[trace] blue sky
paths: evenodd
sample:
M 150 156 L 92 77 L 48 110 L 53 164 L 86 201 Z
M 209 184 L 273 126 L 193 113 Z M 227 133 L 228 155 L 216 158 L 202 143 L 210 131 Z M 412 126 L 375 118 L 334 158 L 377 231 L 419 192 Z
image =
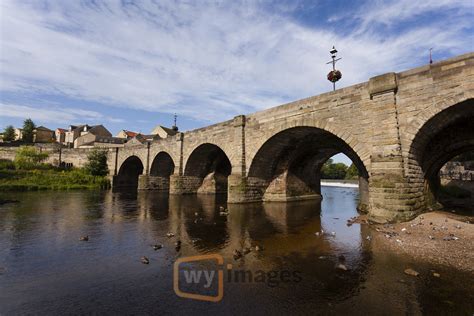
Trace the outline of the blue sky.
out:
M 343 59 L 337 64 L 343 75 L 338 88 L 365 81 L 372 76 L 390 71 L 399 71 L 428 63 L 428 48 L 433 47 L 433 59 L 438 60 L 473 51 L 473 0 L 399 1 L 184 1 L 16 1 L 2 0 L 0 4 L 0 129 L 10 124 L 20 126 L 26 117 L 31 117 L 36 123 L 53 129 L 79 123 L 103 124 L 114 133 L 124 129 L 148 133 L 157 124 L 172 125 L 173 113 L 178 113 L 178 124 L 181 130 L 188 130 L 229 119 L 236 115 L 249 113 L 331 90 L 331 85 L 326 79 L 330 48 L 335 45 Z

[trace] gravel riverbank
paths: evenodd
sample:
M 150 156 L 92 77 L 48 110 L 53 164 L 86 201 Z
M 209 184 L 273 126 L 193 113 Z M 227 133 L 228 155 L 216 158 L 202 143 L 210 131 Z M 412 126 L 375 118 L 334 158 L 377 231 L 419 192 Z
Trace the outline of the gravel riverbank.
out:
M 398 253 L 404 254 L 432 263 L 439 264 L 451 267 L 474 274 L 474 217 L 458 215 L 452 213 L 436 211 L 423 214 L 408 222 L 393 224 L 384 224 L 370 225 L 373 232 L 371 237 L 374 251 Z

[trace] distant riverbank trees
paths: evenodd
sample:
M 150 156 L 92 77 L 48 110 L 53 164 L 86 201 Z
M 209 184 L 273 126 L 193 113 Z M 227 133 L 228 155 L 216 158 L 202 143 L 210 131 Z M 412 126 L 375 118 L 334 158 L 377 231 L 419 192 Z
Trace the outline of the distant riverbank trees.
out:
M 63 169 L 44 162 L 48 159 L 48 154 L 40 151 L 32 146 L 23 146 L 18 149 L 14 160 L 0 159 L 0 191 L 15 191 L 48 190 L 83 189 L 105 189 L 110 187 L 110 182 L 107 176 L 107 170 L 106 155 L 104 160 L 105 153 L 101 152 L 98 153 L 92 152 L 89 158 L 88 164 L 89 168 L 81 168 Z
M 333 159 L 329 158 L 323 165 L 321 169 L 321 179 L 334 179 L 342 180 L 344 179 L 349 180 L 358 179 L 358 171 L 355 165 L 351 164 L 349 167 L 343 163 L 334 163 Z
M 30 119 L 29 118 L 24 121 L 22 132 L 22 140 L 26 143 L 32 143 L 34 138 L 34 131 L 36 127 L 35 123 Z
M 12 125 L 8 125 L 4 130 L 3 135 L 3 140 L 9 142 L 13 141 L 15 138 L 15 131 L 13 126 Z

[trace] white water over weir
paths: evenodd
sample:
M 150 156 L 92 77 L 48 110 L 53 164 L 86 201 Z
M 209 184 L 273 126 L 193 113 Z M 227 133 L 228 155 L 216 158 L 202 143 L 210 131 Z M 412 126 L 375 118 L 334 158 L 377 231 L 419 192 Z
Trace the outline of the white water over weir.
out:
M 358 182 L 357 180 L 334 180 L 324 179 L 326 180 L 321 180 L 321 186 L 336 187 L 346 187 L 357 188 L 359 187 Z

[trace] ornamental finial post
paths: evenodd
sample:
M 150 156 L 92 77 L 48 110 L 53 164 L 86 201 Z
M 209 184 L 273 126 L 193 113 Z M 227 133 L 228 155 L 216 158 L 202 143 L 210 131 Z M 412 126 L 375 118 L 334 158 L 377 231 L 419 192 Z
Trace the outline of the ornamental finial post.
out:
M 335 86 L 336 82 L 342 78 L 342 73 L 338 70 L 336 70 L 335 65 L 338 60 L 343 59 L 341 58 L 336 58 L 337 56 L 337 50 L 334 45 L 333 47 L 330 51 L 331 57 L 333 59 L 325 64 L 332 64 L 333 68 L 332 71 L 328 72 L 327 79 L 333 83 L 333 91 L 335 91 Z

